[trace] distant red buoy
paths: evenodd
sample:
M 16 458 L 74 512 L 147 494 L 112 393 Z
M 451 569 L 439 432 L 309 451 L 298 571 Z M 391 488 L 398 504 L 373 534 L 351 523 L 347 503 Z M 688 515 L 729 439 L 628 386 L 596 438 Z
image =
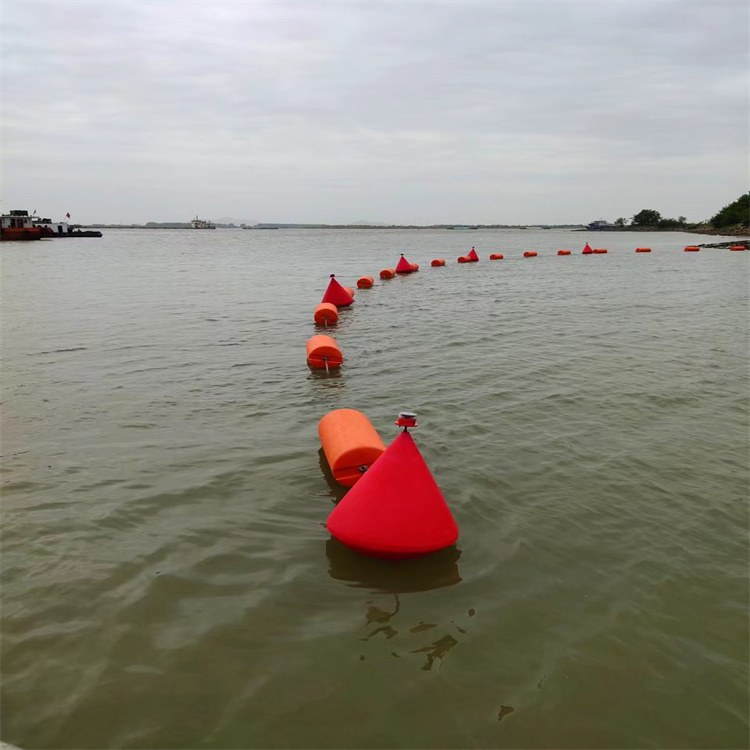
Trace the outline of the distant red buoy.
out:
M 336 323 L 338 319 L 338 311 L 335 305 L 328 303 L 322 303 L 316 307 L 314 313 L 314 320 L 317 325 L 332 325 Z
M 393 269 L 385 269 L 380 272 L 380 278 L 383 279 L 390 279 L 394 278 L 395 274 L 395 270 Z
M 352 294 L 336 280 L 334 274 L 331 274 L 331 280 L 322 300 L 323 303 L 330 303 L 340 307 L 345 307 L 350 305 L 354 302 Z
M 697 246 L 687 246 L 684 248 L 684 252 L 699 252 L 700 248 Z
M 594 249 L 593 252 L 595 254 L 605 254 L 609 251 L 606 249 L 601 248 L 599 249 Z
M 374 282 L 373 278 L 370 276 L 363 276 L 358 279 L 357 283 L 357 287 L 361 289 L 368 289 L 372 287 Z
M 571 251 L 569 250 L 559 250 L 557 253 L 558 256 L 566 256 L 571 255 Z
M 445 266 L 445 259 L 435 259 L 431 261 L 431 266 L 434 267 L 440 267 Z
M 389 559 L 403 559 L 429 554 L 451 546 L 458 539 L 458 528 L 441 492 L 410 434 L 406 430 L 400 434 L 339 503 L 328 517 L 327 528 L 336 539 L 357 552 L 374 557 Z
M 582 254 L 593 254 L 593 250 L 587 242 L 582 252 Z
M 525 251 L 523 254 L 524 257 L 535 257 L 539 254 L 535 251 Z
M 734 246 L 729 249 L 732 251 L 743 251 L 746 249 L 745 246 L 739 245 L 738 246 Z
M 412 268 L 412 264 L 408 262 L 402 253 L 401 256 L 397 264 L 395 269 L 396 273 L 412 273 L 414 269 Z
M 474 247 L 472 247 L 471 251 L 468 253 L 466 257 L 468 257 L 472 262 L 476 262 L 479 261 L 479 257 L 477 253 L 476 252 Z
M 491 260 L 504 259 L 504 255 L 502 254 L 501 254 L 494 253 L 489 255 L 489 259 Z
M 419 265 L 416 263 L 412 263 L 411 266 L 412 272 L 417 272 L 419 269 Z
M 651 248 L 636 248 L 635 252 L 638 253 L 649 253 L 651 252 Z
M 468 263 L 472 261 L 467 257 L 469 256 L 459 256 L 457 260 L 459 264 L 460 263 Z
M 317 335 L 312 337 L 306 342 L 307 358 L 308 365 L 312 368 L 317 369 L 339 368 L 343 360 L 343 356 L 336 342 L 332 337 L 325 335 Z

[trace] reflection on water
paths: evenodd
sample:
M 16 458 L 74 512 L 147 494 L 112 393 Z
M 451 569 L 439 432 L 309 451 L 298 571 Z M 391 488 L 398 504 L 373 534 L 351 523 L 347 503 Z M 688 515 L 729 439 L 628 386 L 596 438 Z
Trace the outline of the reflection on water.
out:
M 407 560 L 380 560 L 363 556 L 351 550 L 332 537 L 326 543 L 326 553 L 329 563 L 328 572 L 331 578 L 346 582 L 353 587 L 370 589 L 376 592 L 393 593 L 421 592 L 455 585 L 462 580 L 459 573 L 458 562 L 462 552 L 455 546 L 425 557 Z
M 335 579 L 345 581 L 351 587 L 369 589 L 373 592 L 392 596 L 392 602 L 382 602 L 377 605 L 371 600 L 366 601 L 365 626 L 371 630 L 358 640 L 369 643 L 372 639 L 390 641 L 400 635 L 409 640 L 404 646 L 406 654 L 426 654 L 425 662 L 419 669 L 429 672 L 458 642 L 455 633 L 467 633 L 451 620 L 444 627 L 451 630 L 430 643 L 414 649 L 412 637 L 441 626 L 441 623 L 421 621 L 400 626 L 397 621 L 401 608 L 400 594 L 412 594 L 452 586 L 461 581 L 457 564 L 462 552 L 455 547 L 421 558 L 398 561 L 369 558 L 354 552 L 336 540 L 332 538 L 326 544 L 326 552 L 329 562 L 329 575 Z M 401 654 L 396 651 L 389 651 L 390 656 L 401 658 Z
M 343 375 L 340 368 L 327 370 L 323 369 L 310 369 L 308 377 L 309 380 L 321 381 L 330 387 L 335 388 L 343 388 L 345 384 L 343 381 L 339 382 L 335 382 L 341 380 Z
M 412 651 L 411 653 L 427 653 L 425 664 L 421 669 L 424 671 L 430 671 L 436 659 L 442 661 L 443 656 L 451 649 L 459 643 L 452 635 L 445 635 L 430 645 Z

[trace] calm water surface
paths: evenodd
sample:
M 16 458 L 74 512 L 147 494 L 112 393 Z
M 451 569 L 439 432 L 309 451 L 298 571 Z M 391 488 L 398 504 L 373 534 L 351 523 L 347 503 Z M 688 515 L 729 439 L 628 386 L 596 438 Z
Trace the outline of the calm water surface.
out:
M 748 747 L 748 254 L 717 250 L 683 253 L 695 234 L 590 234 L 552 231 L 110 231 L 100 240 L 56 240 L 2 247 L 3 442 L 2 739 L 25 748 L 741 748 Z M 329 486 L 320 464 L 317 420 L 331 409 L 362 409 L 387 441 L 395 436 L 394 416 L 407 407 L 421 415 L 416 438 L 462 530 L 457 550 L 407 565 L 368 562 L 331 541 L 323 523 L 341 493 Z M 306 369 L 304 342 L 313 333 L 312 314 L 332 271 L 346 284 L 395 264 L 400 251 L 423 270 L 359 292 L 335 333 L 347 360 L 338 377 L 325 378 Z M 454 263 L 473 243 L 484 260 L 476 265 Z M 580 256 L 585 240 L 608 246 L 608 255 Z M 434 256 L 450 260 L 444 269 L 428 267 Z M 505 252 L 504 261 L 486 261 L 490 252 Z M 635 255 L 636 244 L 655 251 Z

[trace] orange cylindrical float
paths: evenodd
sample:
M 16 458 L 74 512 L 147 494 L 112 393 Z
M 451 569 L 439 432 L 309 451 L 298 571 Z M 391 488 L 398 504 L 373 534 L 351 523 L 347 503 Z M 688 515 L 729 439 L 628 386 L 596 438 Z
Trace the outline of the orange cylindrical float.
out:
M 569 250 L 559 250 L 557 253 L 558 256 L 564 256 L 571 255 L 571 251 Z
M 539 254 L 535 251 L 525 251 L 523 254 L 524 257 L 535 257 Z
M 364 276 L 357 280 L 357 287 L 361 289 L 368 289 L 372 287 L 374 282 L 373 278 L 370 276 Z
M 312 368 L 318 369 L 337 368 L 342 364 L 343 356 L 336 342 L 332 337 L 325 335 L 316 335 L 307 340 L 306 345 L 308 365 Z
M 457 260 L 459 264 L 460 263 L 467 263 L 472 261 L 466 256 L 459 256 Z
M 502 254 L 494 253 L 489 255 L 489 259 L 493 260 L 500 259 L 504 259 L 504 255 Z
M 363 475 L 365 470 L 371 466 L 381 455 L 386 450 L 386 446 L 364 413 L 351 409 L 339 409 L 326 414 L 318 423 L 318 432 L 326 458 L 336 481 L 348 487 L 353 486 Z
M 445 266 L 445 259 L 435 259 L 431 261 L 431 266 L 434 267 L 440 267 Z
M 419 265 L 416 263 L 412 263 L 410 264 L 413 271 L 415 272 L 419 270 Z
M 606 249 L 600 248 L 598 249 L 594 249 L 593 252 L 595 254 L 605 254 L 609 251 Z
M 338 311 L 336 306 L 331 303 L 321 303 L 315 308 L 314 315 L 314 320 L 317 325 L 332 325 L 336 323 L 338 319 Z
M 638 253 L 644 253 L 648 252 L 649 253 L 651 252 L 651 248 L 636 248 L 635 252 Z
M 350 287 L 343 287 L 343 288 L 353 299 L 354 295 L 354 289 Z
M 395 270 L 393 269 L 385 269 L 380 272 L 380 278 L 383 279 L 390 279 L 394 278 L 395 274 Z
M 741 246 L 737 245 L 739 246 L 733 246 L 729 249 L 732 251 L 743 251 L 746 249 L 745 246 Z
M 701 249 L 697 246 L 686 246 L 684 249 L 685 252 L 697 252 Z

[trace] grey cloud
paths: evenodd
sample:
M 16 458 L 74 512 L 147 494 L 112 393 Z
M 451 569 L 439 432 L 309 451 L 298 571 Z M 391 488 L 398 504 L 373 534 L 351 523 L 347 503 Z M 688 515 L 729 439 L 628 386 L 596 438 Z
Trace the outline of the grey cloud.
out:
M 195 212 L 294 221 L 350 221 L 365 215 L 386 221 L 574 221 L 632 213 L 645 206 L 702 220 L 747 188 L 747 5 L 731 2 L 271 3 L 5 2 L 4 91 L 5 194 L 19 207 L 46 201 L 50 214 L 74 203 L 93 220 L 180 219 Z

